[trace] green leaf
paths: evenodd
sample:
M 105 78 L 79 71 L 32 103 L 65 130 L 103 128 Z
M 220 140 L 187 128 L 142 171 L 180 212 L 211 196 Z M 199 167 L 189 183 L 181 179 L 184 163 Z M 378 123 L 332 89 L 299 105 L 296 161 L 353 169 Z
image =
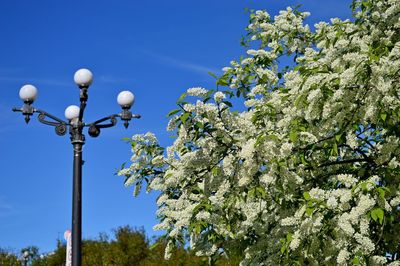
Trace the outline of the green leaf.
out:
M 214 167 L 212 170 L 212 174 L 213 176 L 217 176 L 221 171 L 219 170 L 222 170 L 218 167 Z
M 258 186 L 256 189 L 257 194 L 261 196 L 260 197 L 264 199 L 265 197 L 266 199 L 266 193 L 265 189 L 261 186 Z
M 214 73 L 210 72 L 208 72 L 209 75 L 216 79 L 218 79 L 218 78 Z
M 197 128 L 199 128 L 203 129 L 204 128 L 204 124 L 201 122 L 196 122 L 196 124 L 195 124 Z
M 250 198 L 254 198 L 256 193 L 256 189 L 254 188 L 250 190 L 249 189 L 248 196 Z
M 312 216 L 313 212 L 314 212 L 314 208 L 312 208 L 308 207 L 307 209 L 306 207 L 306 211 L 307 215 Z
M 142 183 L 138 182 L 137 182 L 134 189 L 134 196 L 136 197 L 138 196 L 140 192 L 142 187 Z
M 190 191 L 194 194 L 199 194 L 203 191 L 198 187 L 196 187 L 192 189 L 194 190 Z
M 185 113 L 181 115 L 180 119 L 184 124 L 188 118 L 190 114 L 190 112 L 185 112 Z
M 336 137 L 335 138 L 337 142 L 339 142 L 342 135 L 343 134 L 338 134 L 334 136 Z
M 156 248 L 156 247 L 160 245 L 160 242 L 157 242 L 155 243 L 148 248 L 151 250 L 152 250 Z
M 334 156 L 338 156 L 338 148 L 337 143 L 334 143 L 331 151 L 331 155 Z
M 379 223 L 382 224 L 383 224 L 384 214 L 384 210 L 380 208 L 376 208 L 371 211 L 371 217 L 374 221 L 378 221 L 379 219 Z
M 265 137 L 268 139 L 274 141 L 279 141 L 279 138 L 275 135 L 269 135 Z
M 304 199 L 309 200 L 311 199 L 309 192 L 304 192 L 303 195 Z
M 223 103 L 230 107 L 232 107 L 233 106 L 231 102 L 227 101 L 223 101 Z
M 167 114 L 167 117 L 169 117 L 181 111 L 181 109 L 176 109 L 174 110 L 173 110 Z
M 280 250 L 282 254 L 285 253 L 286 249 L 286 247 L 287 246 L 283 245 Z
M 257 146 L 264 142 L 264 141 L 266 138 L 266 136 L 262 134 L 258 136 L 256 140 L 255 146 Z
M 376 189 L 378 191 L 380 198 L 385 199 L 385 190 L 382 188 L 380 187 Z
M 187 93 L 183 93 L 179 98 L 177 101 L 177 103 L 180 103 L 187 95 Z
M 370 54 L 370 56 L 369 56 L 371 61 L 379 61 L 380 58 L 378 58 L 380 57 L 374 54 Z
M 212 97 L 206 97 L 203 101 L 203 103 L 207 103 L 211 98 Z
M 302 164 L 308 166 L 306 165 L 310 165 L 309 164 L 306 159 L 305 156 L 304 152 L 303 154 L 302 152 L 300 155 L 301 162 Z
M 387 115 L 387 113 L 381 113 L 380 116 L 383 121 L 386 121 Z
M 300 95 L 295 101 L 295 103 L 294 103 L 296 107 L 300 107 L 300 105 L 303 101 L 304 100 L 304 96 L 302 95 Z
M 360 265 L 360 261 L 359 261 L 358 257 L 354 257 L 352 261 L 353 265 Z
M 292 130 L 289 135 L 289 137 L 292 142 L 296 142 L 298 138 L 298 134 L 297 131 L 293 130 Z
M 229 85 L 229 84 L 226 77 L 222 76 L 221 78 L 217 80 L 217 85 L 225 86 Z

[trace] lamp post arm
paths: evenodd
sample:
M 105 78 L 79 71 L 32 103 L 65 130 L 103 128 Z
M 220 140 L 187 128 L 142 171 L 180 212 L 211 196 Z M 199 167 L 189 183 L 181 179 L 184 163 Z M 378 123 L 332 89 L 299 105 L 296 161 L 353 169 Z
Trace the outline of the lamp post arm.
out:
M 120 113 L 121 114 L 116 114 L 110 115 L 106 117 L 102 118 L 91 123 L 85 124 L 86 127 L 91 127 L 89 126 L 95 125 L 100 128 L 105 128 L 114 126 L 117 122 L 116 117 L 118 117 L 128 120 L 136 118 L 141 118 L 141 116 L 142 115 L 129 113 L 127 117 Z M 110 120 L 110 123 L 108 124 L 99 124 L 101 123 L 108 120 Z
M 57 117 L 50 114 L 42 110 L 36 109 L 34 109 L 34 113 L 39 113 L 38 118 L 38 119 L 41 123 L 55 127 L 55 131 L 57 135 L 62 136 L 66 134 L 67 130 L 67 125 L 71 125 L 70 124 Z M 51 119 L 55 121 L 52 121 L 46 120 L 46 117 Z
M 25 121 L 28 123 L 30 119 L 30 116 L 34 114 L 34 113 L 38 113 L 38 121 L 46 125 L 49 125 L 55 127 L 55 131 L 57 135 L 61 136 L 66 134 L 67 130 L 67 126 L 71 125 L 70 124 L 55 116 L 45 111 L 38 109 L 33 108 L 30 104 L 25 104 L 22 108 L 18 108 L 14 107 L 11 111 L 18 112 L 22 112 L 25 116 Z M 52 120 L 48 120 L 45 118 L 48 118 Z
M 114 127 L 117 123 L 117 117 L 121 118 L 124 122 L 125 127 L 127 127 L 130 120 L 134 118 L 139 118 L 142 116 L 135 114 L 133 114 L 127 110 L 123 110 L 123 112 L 119 114 L 115 114 L 102 118 L 91 123 L 85 124 L 85 127 L 89 127 L 88 132 L 91 137 L 95 137 L 99 136 L 100 132 L 100 129 L 105 128 Z M 109 122 L 107 123 L 102 123 L 107 121 L 109 120 Z
M 45 111 L 38 109 L 33 109 L 34 113 L 38 113 L 38 120 L 42 123 L 47 125 L 56 126 L 60 124 L 70 125 L 69 124 L 69 123 Z M 56 121 L 56 122 L 45 120 L 46 117 Z
M 118 117 L 118 114 L 115 114 L 108 116 L 95 121 L 91 123 L 84 125 L 89 127 L 94 126 L 95 126 L 99 128 L 106 128 L 111 127 L 116 125 L 117 123 L 116 117 Z M 110 122 L 105 124 L 100 124 L 103 122 L 108 121 L 106 120 L 110 120 Z

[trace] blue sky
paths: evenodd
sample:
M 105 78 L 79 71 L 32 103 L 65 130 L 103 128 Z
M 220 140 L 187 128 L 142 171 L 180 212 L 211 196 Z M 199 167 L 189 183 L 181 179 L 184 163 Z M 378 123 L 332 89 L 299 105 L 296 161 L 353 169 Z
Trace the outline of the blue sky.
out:
M 90 68 L 94 75 L 94 81 L 89 90 L 89 99 L 85 117 L 86 121 L 93 121 L 110 114 L 120 111 L 115 99 L 120 90 L 130 90 L 137 96 L 132 112 L 142 114 L 142 119 L 134 121 L 126 131 L 121 122 L 116 127 L 104 130 L 96 140 L 88 136 L 84 149 L 83 188 L 83 238 L 95 238 L 100 231 L 110 233 L 111 229 L 122 225 L 143 226 L 149 235 L 161 234 L 151 229 L 157 222 L 155 215 L 157 193 L 144 194 L 136 199 L 132 195 L 132 189 L 123 187 L 123 177 L 114 176 L 114 171 L 131 157 L 130 147 L 120 139 L 138 133 L 155 132 L 162 144 L 169 145 L 172 141 L 165 129 L 167 123 L 166 114 L 173 109 L 175 101 L 187 88 L 200 86 L 212 89 L 215 82 L 206 72 L 211 71 L 219 74 L 221 68 L 228 65 L 230 60 L 238 58 L 245 53 L 239 42 L 249 19 L 244 8 L 267 9 L 272 15 L 290 5 L 303 4 L 301 9 L 312 12 L 309 24 L 335 17 L 350 18 L 349 0 L 306 0 L 302 1 L 256 0 L 137 1 L 34 1 L 22 0 L 0 2 L 0 105 L 0 247 L 17 251 L 29 245 L 37 245 L 43 253 L 55 249 L 57 238 L 61 239 L 65 230 L 71 226 L 72 150 L 68 135 L 60 137 L 55 134 L 53 128 L 39 123 L 35 116 L 27 126 L 21 115 L 11 112 L 11 108 L 22 104 L 18 96 L 19 87 L 27 83 L 34 84 L 40 92 L 34 105 L 64 119 L 64 109 L 69 105 L 78 103 L 78 91 L 73 81 L 73 73 L 81 67 Z

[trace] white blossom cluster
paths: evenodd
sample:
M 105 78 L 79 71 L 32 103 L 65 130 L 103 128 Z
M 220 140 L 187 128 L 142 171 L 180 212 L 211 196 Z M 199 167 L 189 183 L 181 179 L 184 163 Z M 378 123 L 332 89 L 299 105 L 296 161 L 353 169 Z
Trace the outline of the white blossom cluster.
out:
M 167 129 L 178 134 L 174 143 L 165 150 L 161 148 L 152 134 L 136 136 L 132 141 L 132 164 L 118 173 L 127 177 L 126 185 L 137 185 L 146 180 L 150 183 L 149 188 L 161 191 L 157 214 L 161 222 L 154 229 L 165 230 L 169 239 L 168 250 L 172 249 L 172 244 L 188 239 L 191 247 L 198 255 L 216 258 L 223 253 L 227 256 L 242 256 L 242 265 L 400 265 L 400 100 L 400 0 L 353 0 L 354 20 L 334 19 L 316 24 L 314 33 L 303 21 L 310 14 L 289 8 L 272 18 L 266 11 L 257 11 L 251 14 L 247 56 L 225 68 L 219 83 L 228 89 L 215 91 L 198 88 L 188 89 L 187 95 L 198 97 L 198 101 L 183 104 L 172 116 Z M 247 111 L 237 111 L 229 104 L 235 97 L 242 101 Z M 282 56 L 296 61 L 285 69 L 277 62 Z

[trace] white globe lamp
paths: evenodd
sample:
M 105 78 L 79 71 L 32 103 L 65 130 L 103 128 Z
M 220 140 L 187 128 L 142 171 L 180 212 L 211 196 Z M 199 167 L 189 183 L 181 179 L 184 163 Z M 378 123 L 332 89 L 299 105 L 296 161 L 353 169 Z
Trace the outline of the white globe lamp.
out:
M 22 86 L 19 92 L 19 95 L 20 97 L 24 102 L 27 101 L 33 102 L 36 99 L 38 92 L 37 88 L 34 86 L 29 84 Z
M 76 84 L 80 87 L 89 87 L 93 81 L 93 75 L 91 71 L 87 69 L 83 68 L 84 69 L 80 69 L 74 73 L 74 80 Z
M 120 106 L 124 108 L 124 107 L 128 107 L 129 108 L 133 105 L 135 98 L 134 94 L 132 92 L 128 91 L 123 91 L 118 94 L 117 101 Z
M 79 117 L 80 108 L 78 106 L 74 105 L 72 105 L 68 106 L 65 110 L 65 116 L 68 120 L 72 120 Z

